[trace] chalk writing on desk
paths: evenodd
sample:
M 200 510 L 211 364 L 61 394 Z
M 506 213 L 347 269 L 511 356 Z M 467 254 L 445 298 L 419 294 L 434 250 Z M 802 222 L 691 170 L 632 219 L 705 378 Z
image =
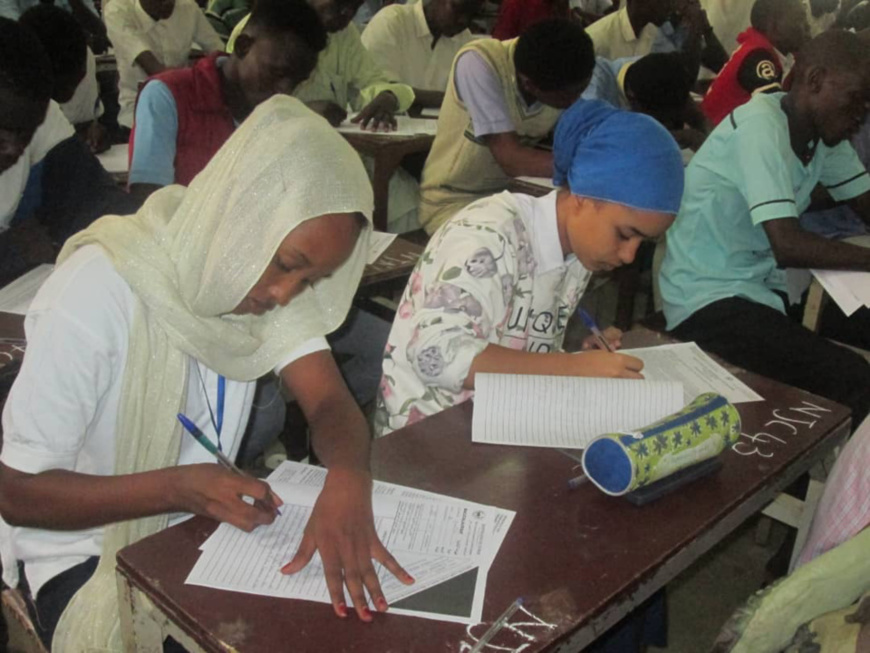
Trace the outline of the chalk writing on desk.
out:
M 508 653 L 521 653 L 526 650 L 537 640 L 536 632 L 555 630 L 557 626 L 546 622 L 529 611 L 526 606 L 520 606 L 512 621 L 504 625 L 493 640 L 485 644 L 483 651 L 502 651 Z M 489 624 L 481 623 L 465 627 L 466 631 L 472 642 L 460 641 L 459 653 L 466 653 L 473 650 L 479 639 L 489 629 Z
M 383 254 L 373 263 L 367 265 L 366 273 L 371 274 L 383 272 L 406 266 L 411 266 L 415 265 L 420 257 L 420 252 L 405 252 L 397 254 Z
M 809 430 L 813 429 L 823 414 L 831 411 L 805 400 L 799 406 L 782 409 L 777 408 L 771 411 L 772 418 L 764 424 L 764 430 L 753 434 L 741 433 L 741 440 L 734 445 L 732 450 L 739 455 L 746 456 L 756 455 L 763 458 L 772 458 L 775 454 L 776 447 L 784 445 L 788 441 L 784 438 L 795 435 L 804 427 Z

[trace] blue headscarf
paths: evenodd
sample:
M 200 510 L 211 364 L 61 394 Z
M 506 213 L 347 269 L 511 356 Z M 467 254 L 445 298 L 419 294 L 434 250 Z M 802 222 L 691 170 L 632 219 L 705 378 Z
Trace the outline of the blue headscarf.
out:
M 617 109 L 604 102 L 596 100 L 580 100 L 562 114 L 555 132 L 554 155 L 554 182 L 560 186 L 567 184 L 572 194 L 621 204 L 632 208 L 676 214 L 679 210 L 684 184 L 684 170 L 680 150 L 670 133 L 652 117 Z

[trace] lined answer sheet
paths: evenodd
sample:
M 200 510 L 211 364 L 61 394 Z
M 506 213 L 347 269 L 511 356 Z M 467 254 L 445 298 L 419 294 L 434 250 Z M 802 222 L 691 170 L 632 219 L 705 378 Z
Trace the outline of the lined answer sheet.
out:
M 407 587 L 380 565 L 375 566 L 386 600 L 391 603 L 416 594 L 474 569 L 479 569 L 470 614 L 460 616 L 392 608 L 391 612 L 463 623 L 475 623 L 481 619 L 487 572 L 514 516 L 513 512 L 393 485 L 376 482 L 373 501 L 376 529 L 383 543 L 417 582 Z M 330 603 L 319 554 L 299 573 L 287 576 L 279 571 L 295 554 L 326 475 L 326 469 L 285 461 L 267 480 L 285 503 L 280 516 L 270 525 L 245 533 L 227 524 L 221 524 L 201 547 L 202 553 L 187 579 L 187 583 L 240 592 Z
M 695 342 L 672 344 L 646 348 L 620 350 L 620 353 L 634 356 L 644 361 L 643 376 L 649 381 L 675 381 L 681 383 L 684 389 L 684 401 L 687 405 L 700 394 L 714 392 L 722 395 L 733 403 L 763 401 L 763 398 L 705 353 Z
M 395 136 L 436 135 L 437 131 L 437 119 L 421 118 L 412 118 L 408 116 L 395 116 L 397 123 L 397 128 L 393 131 L 377 131 L 363 130 L 358 123 L 350 122 L 357 114 L 349 114 L 345 121 L 338 126 L 337 131 L 344 133 L 355 133 L 374 134 L 388 136 Z
M 591 439 L 605 433 L 634 431 L 683 408 L 683 385 L 676 382 L 666 382 L 535 375 L 477 374 L 475 378 L 475 393 L 471 440 L 482 443 L 564 448 L 584 448 Z

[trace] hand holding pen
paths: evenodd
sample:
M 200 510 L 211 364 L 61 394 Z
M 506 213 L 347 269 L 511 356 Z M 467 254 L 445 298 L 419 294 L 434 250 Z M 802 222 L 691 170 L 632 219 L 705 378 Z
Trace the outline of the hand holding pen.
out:
M 221 467 L 247 480 L 252 481 L 252 490 L 240 492 L 244 496 L 251 496 L 254 500 L 254 506 L 258 509 L 266 512 L 273 517 L 281 514 L 279 507 L 283 502 L 268 486 L 265 482 L 255 479 L 247 474 L 238 467 L 225 455 L 215 445 L 189 418 L 182 414 L 178 414 L 177 416 L 185 431 L 195 438 L 200 444 L 214 456 Z M 254 491 L 254 482 L 257 486 Z
M 592 335 L 585 339 L 582 346 L 583 351 L 597 348 L 605 350 L 612 353 L 621 346 L 621 339 L 623 332 L 619 329 L 615 327 L 609 327 L 603 331 L 599 327 L 593 317 L 585 310 L 581 307 L 577 307 L 577 314 L 581 319 L 586 327 L 591 331 Z

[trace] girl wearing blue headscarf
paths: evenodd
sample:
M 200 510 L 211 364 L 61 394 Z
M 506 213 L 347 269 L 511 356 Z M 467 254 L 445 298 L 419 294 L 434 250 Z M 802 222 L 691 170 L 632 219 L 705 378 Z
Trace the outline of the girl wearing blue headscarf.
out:
M 599 101 L 580 101 L 563 114 L 556 130 L 554 158 L 556 190 L 542 198 L 506 192 L 472 203 L 445 224 L 434 234 L 404 293 L 387 343 L 374 430 L 380 436 L 473 397 L 475 373 L 488 372 L 641 378 L 642 361 L 631 356 L 599 350 L 575 356 L 560 351 L 568 319 L 573 314 L 593 272 L 610 270 L 632 262 L 642 241 L 659 237 L 671 224 L 679 208 L 683 187 L 683 167 L 678 147 L 666 129 L 649 116 L 617 110 Z

